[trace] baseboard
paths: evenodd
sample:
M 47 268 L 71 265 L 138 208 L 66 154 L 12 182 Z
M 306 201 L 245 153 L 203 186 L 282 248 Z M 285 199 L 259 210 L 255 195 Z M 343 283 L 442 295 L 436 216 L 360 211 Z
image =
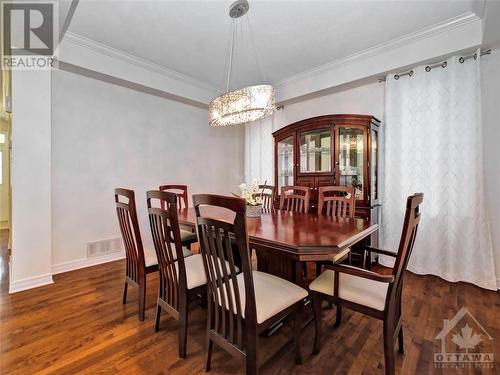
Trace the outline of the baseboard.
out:
M 36 276 L 14 281 L 11 280 L 9 286 L 9 294 L 11 294 L 38 287 L 46 285 L 53 283 L 52 274 L 44 274 L 42 275 Z
M 83 268 L 85 268 L 105 263 L 123 259 L 125 258 L 125 252 L 123 251 L 108 254 L 97 257 L 74 260 L 60 263 L 52 265 L 52 273 L 57 274 L 71 271 Z

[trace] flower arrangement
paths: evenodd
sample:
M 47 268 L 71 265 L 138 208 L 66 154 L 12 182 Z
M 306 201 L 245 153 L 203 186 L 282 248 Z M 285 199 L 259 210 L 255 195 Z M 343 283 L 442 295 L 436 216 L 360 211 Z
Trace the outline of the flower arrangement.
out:
M 240 195 L 232 193 L 236 196 L 245 199 L 247 205 L 252 206 L 257 206 L 262 205 L 262 198 L 257 195 L 259 192 L 259 184 L 255 179 L 248 187 L 246 183 L 242 183 L 238 186 L 241 192 Z

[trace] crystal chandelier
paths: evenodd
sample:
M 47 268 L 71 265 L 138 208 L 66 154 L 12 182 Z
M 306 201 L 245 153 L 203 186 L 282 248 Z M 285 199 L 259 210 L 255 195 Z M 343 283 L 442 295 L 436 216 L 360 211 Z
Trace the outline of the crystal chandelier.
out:
M 226 85 L 226 93 L 212 100 L 209 105 L 209 126 L 226 126 L 243 124 L 258 120 L 268 116 L 274 112 L 275 106 L 275 90 L 273 86 L 269 85 L 257 85 L 245 87 L 234 91 L 229 91 L 233 56 L 236 25 L 236 20 L 244 15 L 248 12 L 249 6 L 247 0 L 237 0 L 230 8 L 229 13 L 230 17 L 234 19 L 232 34 L 231 48 L 230 52 Z

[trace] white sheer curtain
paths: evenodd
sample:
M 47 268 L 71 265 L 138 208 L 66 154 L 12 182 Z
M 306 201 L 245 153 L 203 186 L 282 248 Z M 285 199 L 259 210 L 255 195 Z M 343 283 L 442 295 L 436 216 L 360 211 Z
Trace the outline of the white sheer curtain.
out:
M 424 66 L 416 68 L 412 77 L 405 76 L 395 80 L 394 76 L 388 76 L 386 84 L 386 108 L 384 160 L 383 211 L 383 247 L 395 249 L 400 237 L 406 196 L 415 192 L 424 192 L 421 224 L 408 269 L 419 274 L 433 274 L 450 281 L 466 281 L 488 289 L 497 289 L 492 244 L 487 216 L 483 182 L 482 132 L 479 58 L 460 63 L 457 56 L 448 60 L 447 68 L 438 67 L 427 73 Z M 385 257 L 380 261 L 389 265 L 389 260 Z
M 274 141 L 272 133 L 279 128 L 282 121 L 282 111 L 276 111 L 272 116 L 245 126 L 245 181 L 249 183 L 256 180 L 263 184 L 266 180 L 269 185 L 274 185 Z

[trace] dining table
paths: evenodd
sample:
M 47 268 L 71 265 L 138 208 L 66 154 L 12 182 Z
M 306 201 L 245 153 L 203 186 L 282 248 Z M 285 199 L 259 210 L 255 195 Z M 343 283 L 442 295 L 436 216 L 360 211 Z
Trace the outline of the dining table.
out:
M 257 269 L 286 279 L 300 285 L 304 285 L 303 262 L 320 261 L 327 261 L 346 248 L 355 246 L 360 243 L 370 244 L 371 236 L 378 231 L 378 224 L 363 218 L 346 218 L 323 215 L 315 213 L 300 213 L 277 210 L 264 210 L 259 217 L 247 217 L 247 230 L 249 241 L 249 247 L 256 251 Z M 200 207 L 202 215 L 230 222 L 234 221 L 234 212 L 220 207 L 208 206 Z M 193 207 L 179 209 L 178 218 L 180 226 L 186 229 L 195 230 L 196 222 L 196 213 Z

